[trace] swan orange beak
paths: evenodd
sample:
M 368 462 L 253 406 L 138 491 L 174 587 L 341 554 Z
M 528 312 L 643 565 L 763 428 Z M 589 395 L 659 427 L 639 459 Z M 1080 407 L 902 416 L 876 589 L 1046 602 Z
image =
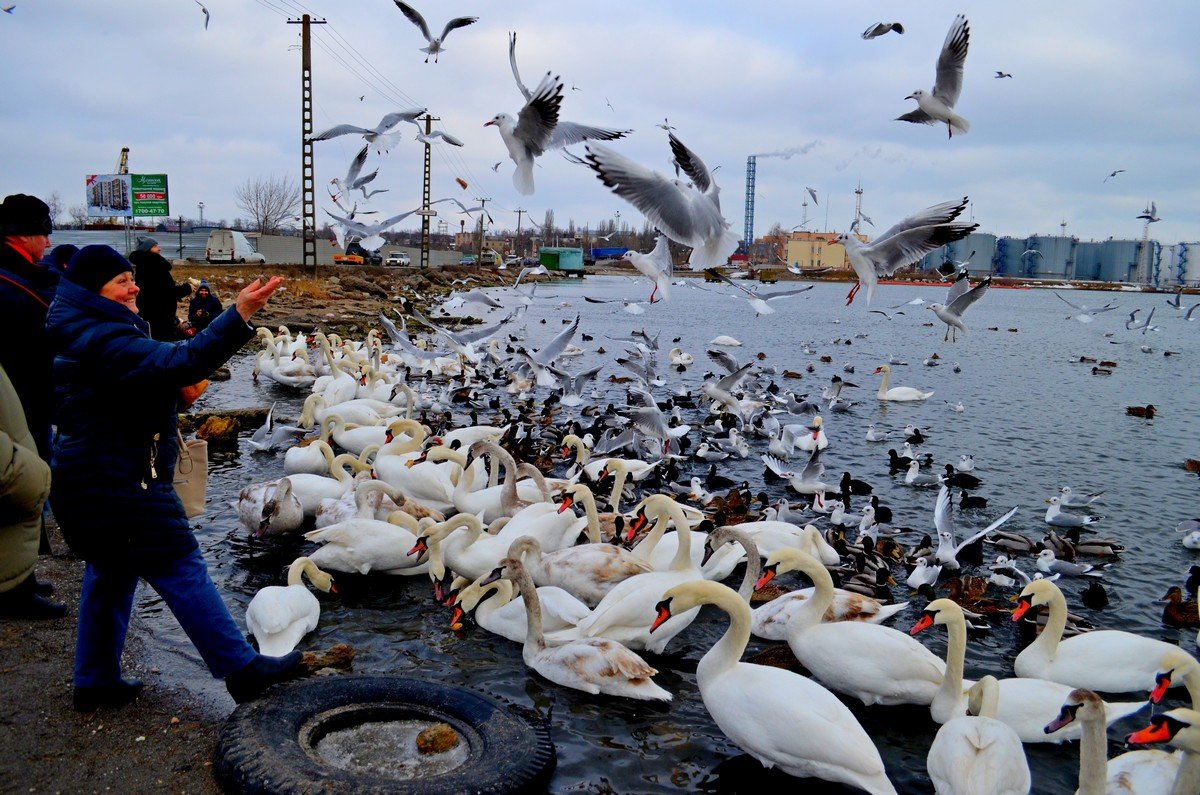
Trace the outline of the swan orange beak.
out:
M 922 613 L 915 624 L 910 629 L 910 635 L 914 636 L 917 634 L 933 625 L 934 621 L 932 616 L 928 613 Z
M 649 632 L 653 632 L 664 623 L 672 617 L 670 609 L 671 598 L 667 598 L 659 602 L 656 606 L 656 617 L 650 627 Z
M 773 564 L 765 567 L 760 577 L 753 588 L 757 591 L 760 590 L 766 586 L 776 575 L 778 564 Z
M 1032 598 L 1029 596 L 1021 596 L 1018 600 L 1018 604 L 1014 609 L 1012 615 L 1012 621 L 1018 621 L 1027 613 L 1032 606 Z
M 636 514 L 634 519 L 630 523 L 625 538 L 627 543 L 632 541 L 648 521 L 643 509 Z
M 450 628 L 455 631 L 459 631 L 463 629 L 463 624 L 464 612 L 460 606 L 455 606 L 451 617 Z
M 882 368 L 881 367 L 877 367 L 873 374 L 878 374 L 882 372 Z
M 410 556 L 415 555 L 420 555 L 428 552 L 428 540 L 426 536 L 420 536 L 406 555 Z
M 561 456 L 564 461 L 570 457 L 570 450 L 569 446 L 564 445 L 561 450 Z
M 574 501 L 573 497 L 569 495 L 565 495 L 557 511 L 558 514 L 561 514 L 570 509 L 570 508 Z
M 1124 742 L 1128 745 L 1163 743 L 1170 741 L 1172 734 L 1168 719 L 1163 715 L 1153 721 L 1150 726 L 1130 734 L 1126 738 Z
M 1155 686 L 1149 694 L 1148 699 L 1152 704 L 1159 704 L 1172 684 L 1173 671 L 1160 672 L 1155 675 Z
M 394 437 L 391 431 L 387 430 L 385 433 L 385 443 L 389 443 L 389 444 L 393 441 Z

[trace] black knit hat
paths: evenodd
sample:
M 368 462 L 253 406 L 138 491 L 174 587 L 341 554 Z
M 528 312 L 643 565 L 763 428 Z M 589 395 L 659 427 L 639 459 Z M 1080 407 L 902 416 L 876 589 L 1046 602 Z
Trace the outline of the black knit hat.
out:
M 71 244 L 61 244 L 53 248 L 49 253 L 48 259 L 60 270 L 65 270 L 67 264 L 71 258 L 79 251 L 79 247 Z
M 47 203 L 35 197 L 24 194 L 14 194 L 6 197 L 0 205 L 0 234 L 9 235 L 50 235 L 54 228 Z
M 110 246 L 100 245 L 89 245 L 80 249 L 70 260 L 65 274 L 65 278 L 86 289 L 98 293 L 105 284 L 125 271 L 133 272 L 132 265 L 118 252 Z

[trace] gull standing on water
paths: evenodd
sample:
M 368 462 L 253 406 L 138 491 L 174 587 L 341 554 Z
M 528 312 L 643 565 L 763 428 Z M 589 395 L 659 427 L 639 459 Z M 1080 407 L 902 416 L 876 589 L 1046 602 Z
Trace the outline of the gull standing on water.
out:
M 944 342 L 949 337 L 952 330 L 960 330 L 966 333 L 967 329 L 962 319 L 963 313 L 972 305 L 981 298 L 991 284 L 991 275 L 974 287 L 970 286 L 968 275 L 964 270 L 958 276 L 949 289 L 945 304 L 935 303 L 929 304 L 926 308 L 933 311 L 937 317 L 946 324 L 946 333 L 944 337 Z
M 425 61 L 427 64 L 430 56 L 434 57 L 435 64 L 438 60 L 438 56 L 444 49 L 442 45 L 445 39 L 452 30 L 470 25 L 477 21 L 479 17 L 460 17 L 454 18 L 447 22 L 440 35 L 435 38 L 431 37 L 429 29 L 425 20 L 421 14 L 409 5 L 401 0 L 394 0 L 397 7 L 412 23 L 418 27 L 428 43 L 426 47 L 420 49 L 427 54 Z
M 514 187 L 523 195 L 532 195 L 534 191 L 532 168 L 534 159 L 549 149 L 560 149 L 589 139 L 610 140 L 622 138 L 632 131 L 601 128 L 559 120 L 558 116 L 563 96 L 564 87 L 560 78 L 548 72 L 534 90 L 530 91 L 521 80 L 515 58 L 516 33 L 511 33 L 509 52 L 511 69 L 518 88 L 527 101 L 515 120 L 506 113 L 499 113 L 484 125 L 497 127 L 513 161 L 518 165 L 513 176 Z
M 869 244 L 863 243 L 853 234 L 843 232 L 833 241 L 844 246 L 858 280 L 847 296 L 847 306 L 852 302 L 857 292 L 864 284 L 867 288 L 867 302 L 869 306 L 880 276 L 891 276 L 898 270 L 919 261 L 924 255 L 944 245 L 964 238 L 978 228 L 978 224 L 954 223 L 967 205 L 969 198 L 965 197 L 959 202 L 948 201 L 925 209 L 900 221 Z
M 931 93 L 918 89 L 905 99 L 916 99 L 919 108 L 901 116 L 897 120 L 926 124 L 946 123 L 949 138 L 957 131 L 962 134 L 969 130 L 969 121 L 952 111 L 962 90 L 963 70 L 969 43 L 969 25 L 964 15 L 957 15 L 948 32 L 937 62 L 935 84 Z

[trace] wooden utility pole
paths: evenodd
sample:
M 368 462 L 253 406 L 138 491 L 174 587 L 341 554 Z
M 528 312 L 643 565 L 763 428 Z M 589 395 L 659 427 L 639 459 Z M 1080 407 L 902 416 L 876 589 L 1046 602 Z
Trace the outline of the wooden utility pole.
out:
M 421 242 L 420 267 L 423 269 L 429 266 L 431 245 L 430 236 L 430 218 L 436 215 L 436 211 L 430 207 L 431 195 L 431 145 L 427 140 L 424 145 L 423 187 L 422 202 L 422 209 L 417 213 L 422 216 L 421 229 Z M 425 133 L 428 137 L 432 132 L 432 122 L 441 119 L 428 114 L 418 120 L 425 121 Z
M 521 243 L 521 223 L 523 214 L 527 213 L 528 211 L 522 208 L 517 208 L 514 212 L 518 213 L 518 221 L 516 245 L 520 250 L 520 255 L 523 259 L 526 255 L 526 249 Z
M 475 199 L 481 203 L 480 211 L 478 240 L 476 265 L 482 265 L 482 258 L 484 235 L 484 218 L 486 215 L 486 203 L 491 200 L 490 197 L 475 197 Z
M 288 19 L 287 24 L 301 24 L 302 54 L 301 76 L 302 86 L 301 144 L 302 162 L 301 173 L 302 195 L 302 237 L 303 265 L 315 272 L 317 263 L 316 252 L 315 179 L 313 147 L 311 137 L 313 133 L 313 103 L 311 57 L 310 24 L 325 24 L 325 20 L 313 20 L 308 13 L 299 20 Z

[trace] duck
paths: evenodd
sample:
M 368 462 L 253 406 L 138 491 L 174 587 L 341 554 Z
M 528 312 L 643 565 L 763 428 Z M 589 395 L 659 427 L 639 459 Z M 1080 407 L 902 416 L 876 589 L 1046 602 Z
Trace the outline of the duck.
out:
M 1049 617 L 1044 631 L 1015 658 L 1014 670 L 1018 676 L 1046 679 L 1075 687 L 1083 687 L 1101 692 L 1120 693 L 1144 689 L 1157 671 L 1157 664 L 1165 653 L 1177 647 L 1162 641 L 1119 630 L 1101 630 L 1089 632 L 1064 640 L 1062 636 L 1067 616 L 1066 600 L 1056 584 L 1044 579 L 1032 580 L 1022 591 L 1013 614 L 1013 621 L 1018 620 L 1034 606 L 1048 605 Z
M 1107 592 L 1102 584 L 1095 580 L 1091 580 L 1080 595 L 1081 602 L 1090 609 L 1097 610 L 1104 609 L 1109 603 L 1109 598 Z
M 982 678 L 971 687 L 968 696 L 968 714 L 956 717 L 941 725 L 927 753 L 927 771 L 938 795 L 958 795 L 962 792 L 995 795 L 1023 795 L 1031 790 L 1031 776 L 1020 738 L 1010 726 L 996 719 L 998 696 L 997 680 L 991 675 Z
M 777 767 L 789 775 L 846 784 L 876 795 L 895 794 L 877 749 L 849 709 L 832 693 L 809 678 L 779 668 L 740 662 L 750 635 L 751 613 L 747 603 L 724 584 L 693 580 L 665 590 L 655 608 L 654 631 L 674 618 L 709 604 L 727 613 L 730 623 L 723 637 L 704 654 L 696 669 L 696 679 L 704 705 L 719 728 L 731 741 L 767 767 Z
M 1149 419 L 1153 419 L 1156 414 L 1156 408 L 1152 403 L 1145 406 L 1128 406 L 1125 410 L 1127 415 Z
M 496 579 L 484 585 L 482 580 L 491 578 L 494 573 L 489 573 L 462 588 L 456 596 L 450 621 L 451 630 L 462 630 L 464 616 L 471 615 L 477 625 L 490 632 L 517 643 L 524 643 L 528 633 L 528 621 L 526 608 L 513 581 L 505 578 Z M 538 586 L 536 590 L 542 613 L 543 631 L 554 633 L 565 640 L 571 638 L 578 622 L 591 611 L 585 604 L 566 591 L 555 586 Z
M 957 471 L 953 464 L 946 464 L 944 480 L 950 486 L 962 489 L 974 489 L 979 487 L 982 482 L 978 477 L 965 473 Z
M 309 557 L 298 557 L 289 567 L 285 586 L 266 586 L 258 591 L 247 606 L 245 618 L 248 631 L 254 637 L 261 655 L 279 658 L 293 651 L 302 638 L 317 627 L 321 611 L 319 600 L 303 585 L 302 577 L 306 577 L 318 589 L 327 593 L 336 593 L 333 577 L 318 568 Z
M 888 388 L 891 371 L 890 365 L 886 364 L 878 366 L 873 374 L 883 374 L 882 382 L 877 394 L 878 400 L 908 402 L 925 400 L 933 395 L 934 391 L 927 392 L 911 387 L 896 387 Z
M 522 651 L 522 658 L 527 666 L 543 677 L 557 684 L 595 695 L 602 694 L 644 700 L 671 701 L 673 695 L 651 680 L 657 671 L 638 655 L 622 644 L 609 638 L 583 637 L 569 640 L 560 645 L 548 646 L 543 631 L 543 615 L 538 593 L 529 574 L 519 560 L 506 558 L 501 561 L 500 574 L 492 573 L 492 577 L 503 577 L 514 582 L 519 590 L 526 612 L 527 626 Z
M 821 623 L 821 619 L 834 600 L 833 583 L 828 572 L 818 560 L 799 550 L 785 548 L 768 557 L 763 574 L 756 586 L 760 588 L 783 571 L 800 570 L 814 582 L 815 592 L 788 622 L 787 642 L 799 661 L 825 686 L 858 699 L 865 704 L 930 704 L 941 683 L 945 664 L 922 645 L 903 633 L 885 626 L 855 622 Z
M 1008 678 L 997 681 L 998 697 L 996 718 L 1012 728 L 1024 743 L 1057 743 L 1080 738 L 1082 731 L 1080 726 L 1065 726 L 1054 732 L 1045 731 L 1046 725 L 1058 715 L 1060 705 L 1071 690 L 1069 686 L 1039 678 Z M 967 639 L 966 621 L 961 607 L 949 599 L 939 599 L 928 603 L 909 632 L 915 635 L 934 625 L 946 625 L 948 636 L 944 678 L 930 706 L 931 718 L 942 725 L 963 714 L 967 706 L 963 690 L 963 676 Z M 1110 724 L 1145 707 L 1145 701 L 1104 704 L 1105 721 Z
M 606 637 L 620 642 L 633 649 L 661 653 L 672 639 L 690 625 L 698 613 L 698 608 L 675 615 L 668 626 L 659 626 L 661 632 L 651 635 L 649 628 L 655 617 L 654 605 L 663 591 L 675 585 L 705 578 L 691 555 L 692 538 L 690 532 L 676 533 L 678 545 L 669 569 L 631 576 L 615 586 L 579 625 L 581 637 Z M 690 526 L 678 504 L 667 495 L 649 495 L 644 502 L 647 515 L 654 515 L 664 531 L 667 520 L 673 521 L 679 529 Z M 736 550 L 733 556 L 740 557 L 742 551 Z
M 1067 540 L 1072 544 L 1074 551 L 1077 555 L 1086 555 L 1100 557 L 1117 557 L 1125 551 L 1125 547 L 1115 540 L 1095 538 L 1081 539 L 1080 528 L 1074 527 L 1066 530 L 1065 535 Z
M 1200 615 L 1197 608 L 1197 599 L 1184 600 L 1182 588 L 1172 585 L 1162 599 L 1165 603 L 1162 614 L 1162 621 L 1165 625 L 1180 627 L 1200 627 Z

